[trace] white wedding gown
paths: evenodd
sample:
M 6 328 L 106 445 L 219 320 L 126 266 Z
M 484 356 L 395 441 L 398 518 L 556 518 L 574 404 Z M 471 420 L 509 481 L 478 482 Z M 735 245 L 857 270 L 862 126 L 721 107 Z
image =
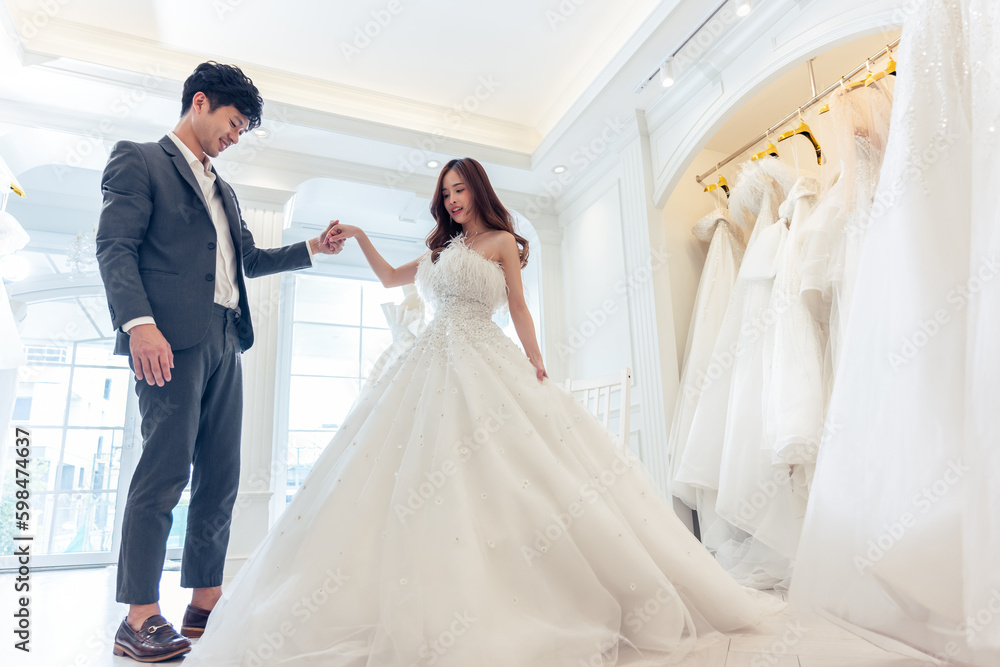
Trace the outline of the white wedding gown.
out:
M 771 366 L 775 337 L 780 345 L 790 344 L 780 334 L 789 334 L 787 329 L 777 327 L 790 307 L 786 294 L 775 290 L 777 277 L 790 282 L 789 239 L 808 216 L 818 196 L 819 183 L 811 177 L 799 177 L 779 207 L 777 220 L 759 233 L 755 243 L 746 252 L 739 276 L 746 283 L 743 295 L 743 317 L 733 367 L 723 446 L 719 490 L 716 512 L 726 521 L 748 533 L 789 561 L 795 556 L 805 511 L 805 498 L 795 490 L 804 484 L 795 480 L 787 463 L 773 461 L 774 444 L 766 438 L 765 401 L 772 387 Z
M 775 158 L 767 158 L 744 164 L 730 199 L 730 210 L 735 218 L 755 220 L 749 241 L 711 357 L 693 414 L 687 444 L 682 454 L 674 483 L 694 488 L 703 544 L 714 552 L 719 562 L 739 583 L 759 589 L 785 588 L 790 574 L 789 560 L 717 513 L 723 457 L 735 368 L 742 358 L 751 353 L 770 323 L 761 318 L 768 302 L 760 300 L 755 269 L 759 263 L 747 261 L 762 250 L 754 250 L 777 230 L 770 231 L 778 219 L 780 206 L 796 181 L 795 172 Z
M 731 219 L 727 208 L 718 208 L 697 222 L 692 229 L 694 236 L 709 245 L 694 304 L 691 329 L 687 342 L 682 373 L 668 444 L 672 481 L 671 494 L 679 498 L 690 507 L 695 508 L 697 501 L 696 489 L 675 479 L 683 456 L 701 389 L 712 381 L 709 375 L 713 352 L 736 279 L 745 248 L 744 233 L 738 224 Z
M 433 263 L 428 254 L 419 262 L 416 283 L 435 316 L 414 342 L 357 401 L 292 502 L 227 589 L 185 665 L 322 665 L 326 667 L 396 666 L 573 667 L 583 664 L 659 666 L 678 662 L 695 647 L 758 621 L 768 603 L 733 582 L 659 496 L 642 464 L 614 445 L 610 433 L 560 386 L 547 380 L 539 384 L 532 364 L 490 318 L 507 300 L 502 268 L 459 240 L 451 243 Z
M 840 158 L 840 177 L 825 195 L 803 227 L 803 247 L 799 263 L 800 297 L 818 323 L 828 333 L 824 360 L 825 391 L 824 402 L 828 401 L 834 369 L 839 359 L 839 352 L 856 279 L 860 255 L 871 214 L 889 133 L 892 95 L 885 77 L 880 83 L 851 90 L 841 89 L 833 94 L 830 101 L 831 131 L 834 138 L 835 152 Z
M 926 0 L 912 4 L 903 30 L 890 133 L 871 220 L 866 233 L 808 511 L 791 594 L 793 602 L 874 638 L 890 638 L 950 663 L 994 667 L 1000 663 L 1000 313 L 1000 227 L 997 184 L 1000 178 L 1000 5 L 993 0 Z

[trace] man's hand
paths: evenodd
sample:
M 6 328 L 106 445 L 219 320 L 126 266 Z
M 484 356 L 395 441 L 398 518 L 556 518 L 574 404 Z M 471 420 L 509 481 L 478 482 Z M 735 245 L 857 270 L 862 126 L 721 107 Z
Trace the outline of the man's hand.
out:
M 172 349 L 155 324 L 141 324 L 133 327 L 128 331 L 130 338 L 130 350 L 137 381 L 145 380 L 151 386 L 155 384 L 162 387 L 165 383 L 171 380 L 170 369 L 174 367 L 174 363 Z
M 336 228 L 339 221 L 332 221 L 320 236 L 309 241 L 311 250 L 315 253 L 328 254 L 337 254 L 342 250 L 346 237 L 339 236 L 339 230 Z
M 327 229 L 326 236 L 326 244 L 338 243 L 343 244 L 347 239 L 354 238 L 365 233 L 359 227 L 348 225 L 340 224 L 338 220 L 333 220 Z

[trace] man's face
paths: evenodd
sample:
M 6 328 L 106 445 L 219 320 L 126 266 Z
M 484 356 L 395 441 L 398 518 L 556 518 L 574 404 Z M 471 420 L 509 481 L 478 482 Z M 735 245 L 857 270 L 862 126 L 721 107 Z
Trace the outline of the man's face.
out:
M 192 123 L 195 135 L 203 150 L 210 158 L 214 158 L 231 145 L 236 144 L 249 125 L 249 120 L 232 105 L 220 106 L 213 109 L 208 99 L 201 93 L 197 93 L 192 101 L 192 109 L 194 113 Z

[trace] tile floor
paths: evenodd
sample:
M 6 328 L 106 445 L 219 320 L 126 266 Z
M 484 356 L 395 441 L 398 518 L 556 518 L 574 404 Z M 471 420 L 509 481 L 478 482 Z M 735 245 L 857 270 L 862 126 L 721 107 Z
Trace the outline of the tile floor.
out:
M 126 608 L 114 602 L 115 567 L 86 569 L 39 571 L 32 574 L 32 652 L 28 654 L 12 649 L 13 574 L 0 573 L 0 617 L 6 627 L 0 629 L 0 665 L 5 667 L 132 667 L 140 663 L 112 655 L 113 638 Z M 681 667 L 915 667 L 929 663 L 887 652 L 829 623 L 807 627 L 788 614 L 779 621 L 783 625 L 775 632 L 730 638 L 686 659 Z M 179 572 L 166 571 L 163 576 L 161 605 L 168 620 L 178 627 L 190 595 L 179 587 Z M 182 665 L 179 659 L 165 664 Z

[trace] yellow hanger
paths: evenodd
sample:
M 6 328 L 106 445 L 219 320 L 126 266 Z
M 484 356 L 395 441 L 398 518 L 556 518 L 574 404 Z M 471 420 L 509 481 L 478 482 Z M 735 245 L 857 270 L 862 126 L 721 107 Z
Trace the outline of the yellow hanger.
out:
M 820 107 L 818 111 L 818 115 L 822 115 L 830 111 L 830 104 L 826 103 Z M 844 90 L 848 90 L 848 89 L 842 76 L 839 83 Z
M 717 165 L 718 182 L 707 185 L 703 191 L 706 192 L 710 192 L 720 188 L 725 192 L 727 199 L 728 199 L 730 192 L 726 178 L 719 173 L 719 165 Z
M 871 60 L 866 61 L 867 77 L 864 79 L 847 83 L 846 86 L 849 92 L 861 87 L 865 86 L 867 81 L 873 74 L 871 67 Z
M 751 161 L 755 161 L 768 156 L 779 157 L 777 150 L 773 143 L 769 139 L 769 131 L 766 131 L 766 137 L 768 143 L 764 150 L 751 156 Z
M 869 74 L 865 81 L 865 86 L 870 86 L 888 75 L 896 75 L 896 66 L 897 64 L 892 55 L 891 50 L 888 45 L 886 47 L 889 58 L 886 64 L 886 68 L 881 71 Z
M 779 136 L 778 141 L 781 142 L 790 138 L 796 135 L 801 135 L 807 138 L 813 146 L 815 150 L 818 164 L 822 165 L 824 161 L 821 147 L 808 124 L 803 119 L 801 107 L 798 112 L 800 123 L 794 130 L 790 130 Z

